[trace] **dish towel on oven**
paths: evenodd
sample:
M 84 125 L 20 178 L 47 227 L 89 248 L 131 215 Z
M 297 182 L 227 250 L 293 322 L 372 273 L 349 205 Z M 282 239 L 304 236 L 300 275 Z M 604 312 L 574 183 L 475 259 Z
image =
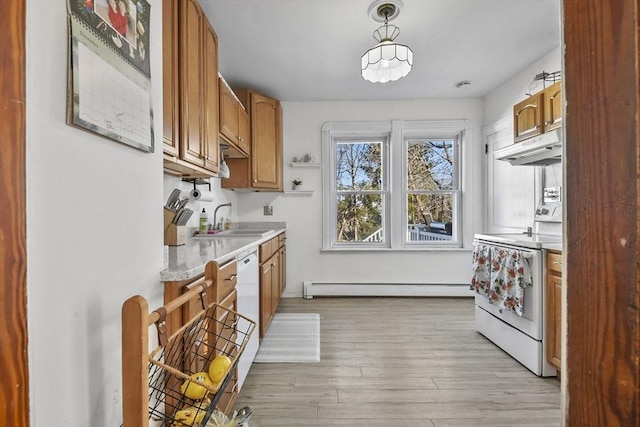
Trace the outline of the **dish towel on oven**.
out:
M 473 272 L 470 289 L 475 290 L 478 294 L 489 297 L 490 281 L 490 268 L 489 255 L 490 257 L 489 245 L 482 243 L 474 242 L 472 256 L 472 264 Z
M 491 246 L 490 253 L 491 270 L 490 279 L 489 302 L 497 304 L 501 308 L 509 310 L 521 316 L 523 315 L 524 303 L 524 290 L 527 286 L 531 286 L 533 281 L 531 269 L 529 261 L 530 256 L 528 253 L 517 250 Z

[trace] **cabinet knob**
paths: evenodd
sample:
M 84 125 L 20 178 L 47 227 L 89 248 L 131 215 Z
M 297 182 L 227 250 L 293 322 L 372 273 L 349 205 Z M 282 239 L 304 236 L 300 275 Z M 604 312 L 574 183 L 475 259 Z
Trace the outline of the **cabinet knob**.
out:
M 256 183 L 257 183 L 257 179 L 254 179 L 253 182 Z
M 236 279 L 237 278 L 237 274 L 232 274 L 227 278 L 224 280 L 228 281 L 232 281 Z
M 238 137 L 239 141 L 242 142 L 244 141 L 244 138 L 240 137 Z

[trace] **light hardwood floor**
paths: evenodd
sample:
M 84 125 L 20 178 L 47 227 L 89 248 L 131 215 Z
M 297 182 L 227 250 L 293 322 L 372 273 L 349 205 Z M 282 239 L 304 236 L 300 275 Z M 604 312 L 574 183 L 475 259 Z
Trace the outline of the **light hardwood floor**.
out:
M 250 406 L 253 411 L 250 427 L 337 426 L 395 427 L 408 426 L 452 427 L 481 426 L 502 427 L 511 426 L 560 427 L 560 382 L 555 378 L 545 379 L 537 377 L 477 332 L 474 327 L 473 300 L 469 298 L 318 298 L 311 300 L 288 298 L 281 300 L 278 312 L 311 312 L 320 314 L 321 342 L 321 361 L 317 363 L 285 363 L 253 364 L 235 407 Z

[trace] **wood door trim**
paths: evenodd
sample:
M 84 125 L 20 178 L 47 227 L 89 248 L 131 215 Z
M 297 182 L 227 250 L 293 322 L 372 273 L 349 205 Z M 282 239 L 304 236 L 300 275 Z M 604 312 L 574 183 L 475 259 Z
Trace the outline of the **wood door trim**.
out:
M 3 12 L 0 16 L 0 37 L 3 41 L 0 45 L 0 90 L 0 110 L 3 116 L 0 122 L 0 199 L 0 270 L 0 344 L 0 364 L 3 372 L 0 384 L 0 424 L 15 427 L 29 427 L 28 348 L 28 335 L 26 317 L 26 204 L 25 151 L 26 119 L 25 106 L 26 102 L 25 79 L 25 37 L 26 5 L 25 0 L 13 0 L 3 4 Z
M 565 168 L 566 240 L 566 292 L 567 322 L 566 371 L 566 426 L 640 426 L 639 306 L 639 235 L 638 210 L 640 202 L 639 167 L 640 142 L 639 105 L 639 8 L 637 0 L 606 2 L 599 0 L 564 0 L 565 86 L 566 108 Z

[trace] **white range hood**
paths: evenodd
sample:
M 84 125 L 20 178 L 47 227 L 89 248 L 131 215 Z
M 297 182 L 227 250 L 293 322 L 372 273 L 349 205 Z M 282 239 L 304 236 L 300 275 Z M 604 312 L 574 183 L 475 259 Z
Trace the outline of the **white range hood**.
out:
M 495 159 L 509 162 L 513 165 L 547 165 L 560 162 L 562 155 L 562 150 L 561 129 L 557 129 L 529 139 L 511 145 L 500 149 L 494 152 Z

